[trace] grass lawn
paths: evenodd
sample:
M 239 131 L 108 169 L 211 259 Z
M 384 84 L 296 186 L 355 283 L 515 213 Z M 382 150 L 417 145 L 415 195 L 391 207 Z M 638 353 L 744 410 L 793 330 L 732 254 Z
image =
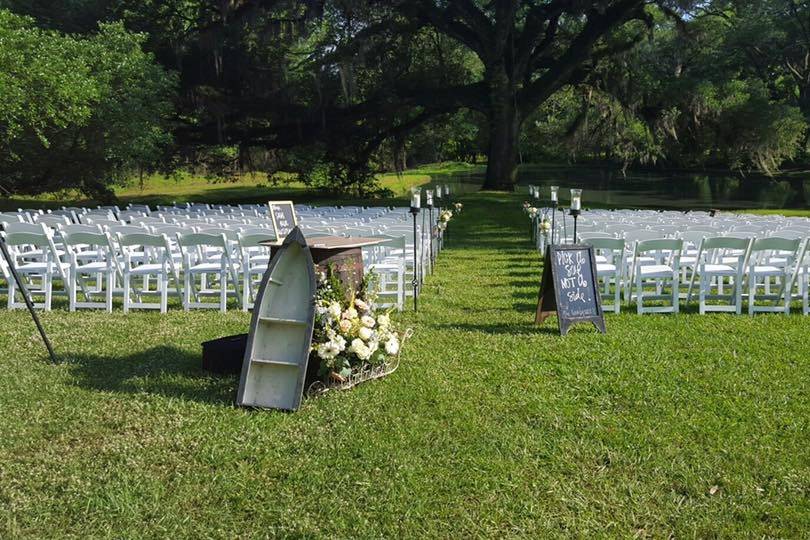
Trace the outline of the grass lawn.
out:
M 42 317 L 64 362 L 54 367 L 45 363 L 44 350 L 26 313 L 1 311 L 0 446 L 0 537 L 127 537 L 219 538 L 280 536 L 335 537 L 806 537 L 810 528 L 810 319 L 799 315 L 663 315 L 607 314 L 607 336 L 581 325 L 562 339 L 551 321 L 539 328 L 532 324 L 540 274 L 539 259 L 527 240 L 528 226 L 520 210 L 521 196 L 482 193 L 464 198 L 465 212 L 451 224 L 450 244 L 427 281 L 419 312 L 400 317 L 416 331 L 395 374 L 347 392 L 308 400 L 297 414 L 234 409 L 236 377 L 210 377 L 200 370 L 200 341 L 246 330 L 249 316 L 239 313 L 184 312 L 115 314 L 51 312 Z
M 179 172 L 176 178 L 159 175 L 147 176 L 142 189 L 135 179 L 130 184 L 114 189 L 121 205 L 136 203 L 155 205 L 169 205 L 175 202 L 224 203 L 263 203 L 269 200 L 294 200 L 298 202 L 331 203 L 336 201 L 335 195 L 311 190 L 298 181 L 274 186 L 267 184 L 265 173 L 245 174 L 235 181 L 212 180 L 201 176 L 196 176 Z M 457 162 L 445 162 L 425 165 L 404 171 L 400 176 L 394 173 L 379 174 L 380 187 L 389 189 L 404 204 L 408 200 L 404 197 L 411 187 L 426 184 L 449 176 L 483 171 L 483 167 Z M 0 211 L 21 208 L 58 208 L 62 206 L 85 206 L 98 204 L 83 198 L 75 192 L 49 194 L 30 198 L 0 198 Z M 380 204 L 380 200 L 372 201 L 359 201 L 355 198 L 346 202 Z

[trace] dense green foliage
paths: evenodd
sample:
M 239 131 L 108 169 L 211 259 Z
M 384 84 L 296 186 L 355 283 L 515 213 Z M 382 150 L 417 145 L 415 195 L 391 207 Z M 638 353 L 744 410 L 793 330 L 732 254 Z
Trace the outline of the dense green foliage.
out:
M 594 3 L 523 0 L 472 1 L 278 0 L 213 4 L 197 0 L 140 1 L 128 0 L 59 1 L 1 0 L 0 5 L 32 19 L 2 14 L 0 135 L 5 152 L 0 165 L 6 192 L 31 193 L 78 186 L 89 193 L 142 170 L 184 168 L 195 174 L 235 177 L 242 171 L 262 171 L 281 183 L 290 180 L 323 190 L 365 196 L 384 194 L 373 173 L 444 160 L 486 161 L 485 183 L 490 187 L 509 187 L 516 178 L 516 163 L 544 160 L 687 168 L 718 167 L 771 173 L 784 166 L 807 164 L 810 109 L 810 3 L 790 0 L 642 1 L 629 0 Z
M 126 31 L 121 23 L 102 24 L 95 33 L 85 36 L 71 36 L 40 29 L 30 20 L 0 9 L 0 189 L 13 193 L 36 194 L 73 186 L 98 197 L 108 193 L 110 183 L 130 175 L 136 170 L 150 167 L 170 138 L 163 121 L 171 111 L 175 81 L 142 50 L 143 37 Z
M 809 111 L 807 97 L 810 70 L 806 60 L 810 47 L 810 5 L 785 1 L 712 2 L 680 25 L 661 18 L 652 39 L 604 63 L 588 83 L 559 93 L 537 115 L 528 142 L 538 144 L 543 140 L 558 141 L 552 146 L 534 147 L 535 154 L 559 158 L 572 154 L 599 159 L 614 160 L 624 165 L 659 163 L 684 167 L 720 166 L 773 172 L 787 160 L 806 159 Z
M 309 401 L 295 414 L 234 409 L 236 377 L 210 377 L 200 370 L 200 341 L 247 330 L 248 316 L 236 311 L 183 313 L 176 305 L 168 315 L 53 311 L 42 316 L 64 363 L 51 367 L 26 312 L 3 312 L 0 408 L 0 536 L 4 538 L 91 537 L 216 538 L 286 536 L 358 538 L 511 537 L 721 537 L 802 537 L 810 527 L 808 433 L 808 319 L 799 314 L 749 317 L 729 315 L 607 315 L 608 335 L 580 326 L 562 339 L 551 321 L 539 328 L 532 324 L 540 274 L 539 258 L 525 239 L 529 231 L 517 197 L 484 193 L 464 199 L 465 211 L 451 222 L 451 241 L 427 282 L 419 313 L 398 318 L 416 332 L 404 348 L 401 367 L 389 378 Z

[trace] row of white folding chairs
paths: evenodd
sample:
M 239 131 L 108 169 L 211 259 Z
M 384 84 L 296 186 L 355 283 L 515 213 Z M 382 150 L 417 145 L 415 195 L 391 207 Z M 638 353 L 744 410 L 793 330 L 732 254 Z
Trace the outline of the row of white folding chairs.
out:
M 773 237 L 764 238 L 721 236 L 702 238 L 691 255 L 686 253 L 684 239 L 672 238 L 636 240 L 628 254 L 624 238 L 588 238 L 583 242 L 593 245 L 597 254 L 597 279 L 602 279 L 603 299 L 612 301 L 612 309 L 618 313 L 620 306 L 620 295 L 623 290 L 626 302 L 636 301 L 638 313 L 657 312 L 678 312 L 680 299 L 691 301 L 693 289 L 697 286 L 700 314 L 710 311 L 731 311 L 741 314 L 743 297 L 747 298 L 749 314 L 763 311 L 789 313 L 791 302 L 800 298 L 804 315 L 810 313 L 808 298 L 808 281 L 810 265 L 807 255 L 808 240 L 806 236 L 793 238 Z M 670 305 L 644 306 L 644 300 L 668 300 Z M 647 292 L 651 282 L 655 292 Z M 668 281 L 669 293 L 663 293 Z M 718 305 L 707 301 L 727 302 Z M 771 303 L 762 306 L 761 300 Z
M 170 281 L 174 282 L 177 294 L 181 295 L 185 309 L 215 307 L 225 311 L 228 297 L 235 297 L 244 309 L 248 309 L 254 300 L 255 288 L 269 261 L 269 249 L 260 245 L 260 241 L 273 241 L 275 237 L 266 233 L 237 234 L 238 250 L 234 251 L 225 234 L 211 232 L 176 232 L 171 239 L 169 234 L 156 234 L 147 228 L 118 231 L 115 235 L 85 226 L 67 227 L 57 240 L 49 229 L 25 231 L 13 227 L 5 235 L 15 258 L 15 266 L 22 275 L 38 282 L 39 286 L 33 284 L 32 291 L 44 298 L 39 307 L 51 308 L 54 280 L 61 280 L 70 299 L 70 309 L 101 306 L 111 311 L 113 294 L 123 294 L 125 311 L 134 308 L 155 308 L 166 312 Z M 2 269 L 9 286 L 8 307 L 14 308 L 23 306 L 16 297 L 16 287 L 8 274 L 8 269 Z M 395 306 L 401 310 L 404 291 L 404 268 L 396 278 Z M 160 295 L 160 303 L 141 302 L 140 296 Z M 202 302 L 201 297 L 216 295 L 220 303 Z M 141 289 L 131 286 L 133 278 L 142 279 Z M 96 302 L 90 297 L 102 294 L 105 302 Z M 219 279 L 219 289 L 212 289 L 208 284 Z M 77 300 L 79 290 L 86 297 L 86 302 Z M 122 281 L 123 290 L 116 290 L 115 283 Z M 392 250 L 398 248 L 394 241 Z

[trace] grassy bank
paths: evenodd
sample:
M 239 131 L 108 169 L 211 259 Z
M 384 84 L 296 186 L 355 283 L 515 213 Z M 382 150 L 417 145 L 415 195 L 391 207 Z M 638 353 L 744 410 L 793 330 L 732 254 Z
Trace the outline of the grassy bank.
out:
M 145 177 L 143 185 L 134 180 L 126 185 L 116 187 L 115 192 L 121 204 L 136 203 L 155 205 L 168 205 L 174 202 L 225 203 L 235 204 L 244 203 L 262 203 L 271 199 L 318 203 L 341 201 L 333 195 L 313 190 L 299 182 L 286 182 L 275 185 L 268 183 L 265 173 L 245 174 L 232 181 L 216 180 L 179 172 L 175 177 L 152 175 Z M 394 197 L 405 203 L 407 191 L 412 187 L 443 180 L 449 177 L 480 172 L 483 168 L 464 163 L 449 162 L 426 165 L 404 171 L 402 174 L 388 173 L 378 175 L 380 186 L 391 191 Z M 98 204 L 81 197 L 78 193 L 69 191 L 30 198 L 0 199 L 0 211 L 19 208 L 57 208 L 63 206 L 84 206 Z M 345 198 L 346 202 L 375 202 Z
M 282 536 L 333 537 L 802 537 L 810 528 L 810 455 L 807 451 L 810 408 L 808 319 L 802 316 L 664 315 L 607 315 L 608 335 L 580 326 L 562 339 L 551 322 L 540 328 L 532 324 L 540 272 L 538 257 L 525 238 L 527 227 L 518 196 L 484 193 L 465 197 L 465 212 L 451 224 L 451 241 L 428 280 L 418 314 L 406 313 L 401 319 L 415 330 L 397 373 L 349 392 L 308 400 L 295 415 L 234 409 L 235 377 L 211 378 L 200 370 L 200 341 L 246 330 L 248 317 L 240 313 L 116 314 L 51 312 L 42 317 L 64 362 L 50 367 L 25 312 L 2 312 L 0 410 L 0 537 L 138 537 L 215 538 Z

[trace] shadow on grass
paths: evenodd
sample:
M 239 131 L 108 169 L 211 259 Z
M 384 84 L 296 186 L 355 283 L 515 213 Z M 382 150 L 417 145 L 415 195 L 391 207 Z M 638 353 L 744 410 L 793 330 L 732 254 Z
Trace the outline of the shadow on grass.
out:
M 239 375 L 213 375 L 201 369 L 201 356 L 172 346 L 158 346 L 126 356 L 107 356 L 80 354 L 61 354 L 62 361 L 69 366 L 77 386 L 91 390 L 137 394 L 151 394 L 204 403 L 228 405 L 234 403 Z

